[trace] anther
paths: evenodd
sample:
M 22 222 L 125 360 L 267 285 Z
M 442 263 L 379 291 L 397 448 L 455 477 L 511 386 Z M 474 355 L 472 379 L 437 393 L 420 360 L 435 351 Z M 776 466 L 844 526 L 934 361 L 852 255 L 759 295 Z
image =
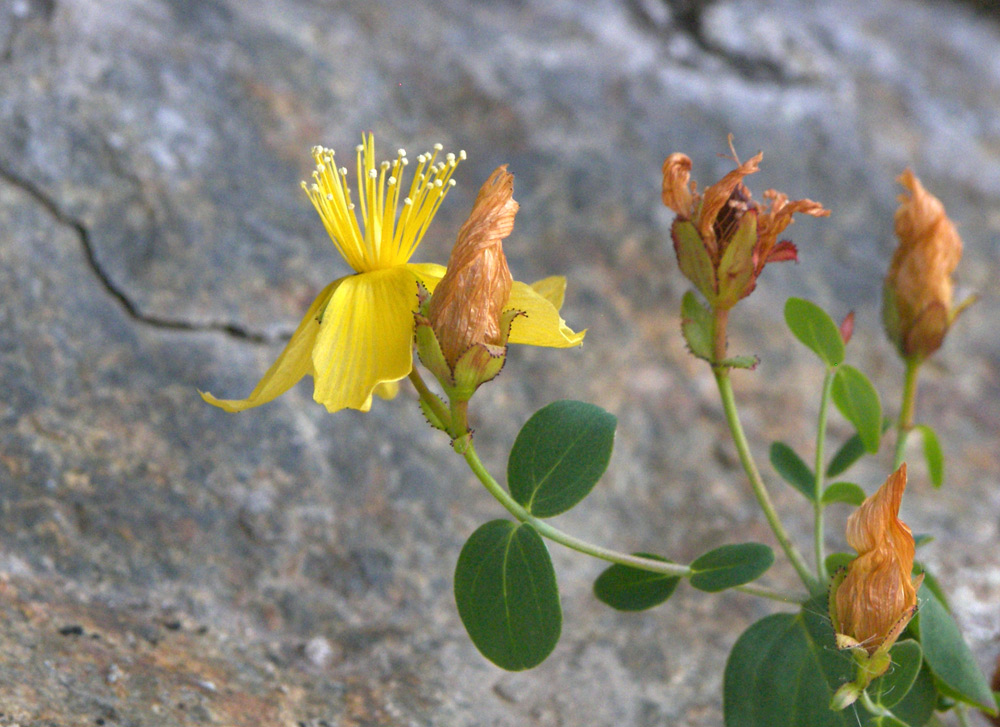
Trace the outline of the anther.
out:
M 374 169 L 371 169 L 368 174 L 369 178 L 373 179 L 377 178 L 378 174 L 378 171 Z
M 362 152 L 364 148 L 362 144 L 361 146 L 360 144 L 355 147 L 356 152 Z
M 404 200 L 404 205 L 409 206 L 413 203 L 411 198 L 407 196 Z
M 402 157 L 406 157 L 406 152 L 404 148 L 400 148 L 397 150 L 398 156 Z
M 443 144 L 439 143 L 433 144 L 433 148 L 437 151 L 439 151 L 443 149 Z
M 467 159 L 466 151 L 464 149 L 459 151 L 459 160 L 463 160 Z

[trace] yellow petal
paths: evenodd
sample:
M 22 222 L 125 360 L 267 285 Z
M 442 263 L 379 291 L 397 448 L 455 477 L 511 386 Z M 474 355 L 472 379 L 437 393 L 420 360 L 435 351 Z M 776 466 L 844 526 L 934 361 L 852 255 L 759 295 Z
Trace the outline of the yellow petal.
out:
M 542 292 L 531 286 L 515 280 L 505 310 L 515 309 L 524 312 L 525 316 L 519 316 L 513 321 L 509 342 L 514 343 L 563 348 L 577 346 L 582 342 L 586 331 L 576 332 L 572 331 L 560 316 L 558 309 L 547 295 L 558 292 L 558 285 L 550 278 L 537 282 Z M 562 295 L 554 295 L 557 301 Z
M 557 311 L 561 309 L 564 301 L 565 291 L 567 283 L 565 276 L 551 276 L 532 283 L 530 287 L 532 288 L 555 307 Z
M 387 400 L 391 400 L 398 394 L 400 386 L 398 381 L 391 382 L 382 382 L 376 386 L 373 393 L 380 398 Z
M 221 400 L 205 392 L 199 392 L 205 401 L 230 412 L 237 412 L 269 402 L 295 385 L 304 375 L 312 373 L 312 349 L 320 328 L 317 315 L 345 277 L 330 284 L 315 298 L 286 347 L 247 398 L 240 400 Z
M 404 266 L 414 273 L 427 290 L 432 293 L 446 272 L 445 266 L 433 263 L 412 263 Z
M 315 382 L 314 399 L 333 412 L 347 407 L 367 411 L 371 405 L 372 394 L 380 384 L 397 381 L 407 376 L 412 369 L 413 313 L 417 304 L 417 282 L 414 273 L 405 267 L 395 267 L 346 277 L 331 298 L 324 315 L 313 351 L 313 363 Z

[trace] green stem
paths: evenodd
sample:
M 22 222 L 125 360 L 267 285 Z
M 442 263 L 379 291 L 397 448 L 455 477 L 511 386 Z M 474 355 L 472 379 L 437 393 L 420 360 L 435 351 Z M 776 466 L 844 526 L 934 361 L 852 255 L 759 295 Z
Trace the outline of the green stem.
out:
M 908 358 L 906 362 L 906 366 L 901 408 L 897 424 L 897 440 L 895 450 L 893 469 L 898 469 L 904 460 L 906 440 L 910 432 L 913 428 L 919 366 L 923 362 L 916 358 Z
M 826 583 L 829 579 L 825 564 L 824 506 L 822 498 L 825 482 L 825 442 L 827 430 L 827 422 L 833 382 L 836 369 L 830 367 L 827 371 L 824 381 L 817 428 L 815 468 L 814 511 L 814 540 L 817 577 L 821 583 Z
M 475 450 L 474 443 L 470 439 L 462 453 L 470 468 L 484 486 L 517 520 L 531 525 L 543 536 L 579 552 L 607 561 L 667 575 L 683 577 L 692 575 L 690 567 L 622 553 L 595 545 L 570 535 L 533 516 L 515 500 L 492 476 L 486 469 Z
M 968 718 L 968 711 L 965 705 L 960 704 L 956 706 L 955 711 L 960 727 L 971 727 Z
M 799 551 L 791 540 L 776 511 L 750 451 L 750 447 L 740 422 L 728 369 L 720 366 L 713 369 L 725 413 L 726 419 L 743 467 L 750 481 L 751 486 L 771 528 L 789 560 L 810 592 L 817 593 L 822 590 L 821 584 L 810 571 Z

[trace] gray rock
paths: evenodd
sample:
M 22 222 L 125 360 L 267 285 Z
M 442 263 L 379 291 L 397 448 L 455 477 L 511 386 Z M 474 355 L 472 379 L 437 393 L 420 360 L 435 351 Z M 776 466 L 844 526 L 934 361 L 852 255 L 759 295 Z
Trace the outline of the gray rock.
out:
M 771 187 L 822 201 L 835 213 L 827 220 L 802 220 L 790 230 L 802 262 L 768 268 L 758 289 L 734 314 L 730 345 L 764 360 L 755 372 L 735 375 L 746 425 L 760 459 L 778 437 L 808 453 L 822 371 L 784 330 L 780 309 L 787 295 L 809 296 L 839 316 L 854 308 L 859 322 L 849 359 L 871 375 L 894 414 L 902 369 L 879 329 L 879 287 L 891 250 L 896 174 L 910 164 L 958 223 L 966 245 L 958 281 L 983 299 L 955 328 L 923 378 L 918 416 L 935 425 L 949 457 L 946 488 L 934 493 L 916 462 L 903 519 L 938 539 L 922 553 L 951 593 L 959 620 L 985 669 L 1000 647 L 999 487 L 1000 345 L 993 329 L 1000 220 L 1000 27 L 967 5 L 910 0 L 675 3 L 556 0 L 322 3 L 250 0 L 13 0 L 0 8 L 0 575 L 0 724 L 241 725 L 719 725 L 721 670 L 735 637 L 773 606 L 739 594 L 711 596 L 684 588 L 654 614 L 622 615 L 600 606 L 588 590 L 602 565 L 553 546 L 565 611 L 564 636 L 550 659 L 531 673 L 505 674 L 482 659 L 466 637 L 453 605 L 450 576 L 462 542 L 481 522 L 504 515 L 421 416 L 410 391 L 370 412 L 326 415 L 306 383 L 266 407 L 233 417 L 201 403 L 196 389 L 243 397 L 263 373 L 319 288 L 346 272 L 300 189 L 316 142 L 347 151 L 371 128 L 383 149 L 465 148 L 470 156 L 417 259 L 443 262 L 477 188 L 496 165 L 509 162 L 522 211 L 506 248 L 516 278 L 528 281 L 561 272 L 571 281 L 564 316 L 589 334 L 582 350 L 513 349 L 503 375 L 477 395 L 472 414 L 482 455 L 499 476 L 517 428 L 540 403 L 559 398 L 593 400 L 621 419 L 612 469 L 588 501 L 559 520 L 560 527 L 622 550 L 654 550 L 686 562 L 716 543 L 770 538 L 725 435 L 709 371 L 685 353 L 676 322 L 683 281 L 666 237 L 672 215 L 659 203 L 660 163 L 672 150 L 688 152 L 703 185 L 727 170 L 725 134 L 732 131 L 741 156 L 765 151 L 754 192 Z M 809 512 L 768 470 L 776 503 L 803 547 L 808 542 Z M 892 457 L 884 453 L 854 473 L 869 492 L 883 480 Z M 794 574 L 782 563 L 764 578 L 774 587 L 794 588 Z M 830 509 L 830 544 L 841 546 L 844 511 Z M 835 416 L 831 436 L 840 441 L 850 430 Z

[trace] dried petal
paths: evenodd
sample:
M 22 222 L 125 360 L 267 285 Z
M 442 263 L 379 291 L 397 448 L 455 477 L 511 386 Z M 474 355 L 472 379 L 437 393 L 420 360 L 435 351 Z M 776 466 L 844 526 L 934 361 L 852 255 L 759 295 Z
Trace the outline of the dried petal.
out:
M 871 654 L 891 646 L 916 609 L 916 590 L 919 583 L 911 579 L 915 546 L 911 531 L 897 516 L 906 481 L 906 467 L 904 463 L 875 494 L 865 500 L 847 521 L 847 541 L 860 554 L 849 566 L 847 575 L 836 591 L 835 604 L 841 633 L 854 639 Z
M 500 319 L 502 310 L 510 294 L 512 279 L 502 248 L 502 242 L 511 232 L 519 205 L 513 198 L 513 175 L 508 173 L 505 165 L 496 169 L 480 190 L 469 217 L 460 230 L 448 264 L 447 271 L 435 290 L 429 306 L 428 317 L 439 341 L 446 360 L 453 367 L 465 351 L 475 344 L 499 344 L 501 340 Z
M 705 189 L 703 202 L 698 216 L 697 225 L 703 239 L 710 240 L 714 245 L 718 239 L 714 228 L 720 215 L 730 202 L 735 192 L 739 189 L 736 202 L 745 207 L 750 204 L 750 192 L 741 184 L 744 177 L 758 171 L 758 166 L 764 155 L 760 152 L 749 160 L 728 173 L 721 180 Z
M 758 274 L 767 262 L 777 261 L 772 256 L 772 251 L 776 252 L 781 243 L 777 243 L 778 236 L 794 221 L 792 215 L 798 213 L 819 217 L 829 216 L 830 212 L 817 202 L 807 199 L 789 201 L 786 194 L 770 189 L 763 194 L 770 202 L 770 206 L 759 215 L 758 222 L 759 241 L 757 250 Z
M 689 178 L 692 165 L 690 158 L 682 153 L 672 153 L 663 163 L 662 199 L 664 204 L 683 218 L 690 219 L 693 213 L 694 204 L 697 200 L 697 184 Z
M 887 332 L 904 357 L 924 358 L 939 348 L 953 317 L 953 286 L 951 277 L 961 257 L 962 243 L 955 226 L 947 216 L 942 203 L 925 189 L 911 170 L 906 169 L 897 180 L 910 191 L 899 196 L 900 205 L 895 215 L 895 230 L 898 241 L 885 282 L 885 308 L 883 315 Z

